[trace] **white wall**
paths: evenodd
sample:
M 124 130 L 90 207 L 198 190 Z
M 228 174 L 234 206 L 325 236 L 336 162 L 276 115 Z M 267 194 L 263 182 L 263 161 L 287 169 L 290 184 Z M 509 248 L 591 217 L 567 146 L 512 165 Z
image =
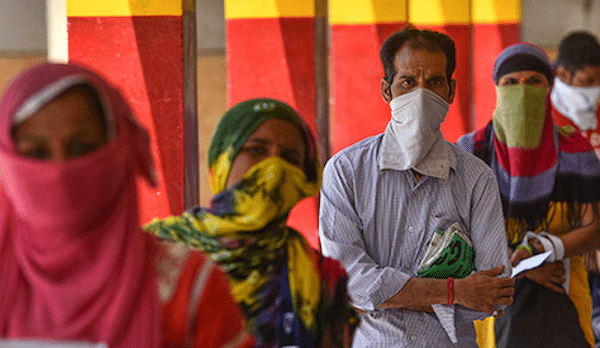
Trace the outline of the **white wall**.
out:
M 16 53 L 27 52 L 46 52 L 46 25 L 45 2 L 42 0 L 0 0 L 0 52 Z
M 46 15 L 47 23 L 47 38 L 48 44 L 47 55 L 49 60 L 57 62 L 68 62 L 68 40 L 67 25 L 66 4 L 66 0 L 46 0 L 46 5 L 47 11 Z

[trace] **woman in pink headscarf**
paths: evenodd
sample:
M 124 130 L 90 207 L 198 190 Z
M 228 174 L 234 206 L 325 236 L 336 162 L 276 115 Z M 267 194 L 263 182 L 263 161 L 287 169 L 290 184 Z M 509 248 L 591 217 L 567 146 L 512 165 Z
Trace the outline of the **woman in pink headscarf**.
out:
M 205 294 L 192 294 L 198 287 L 198 280 L 214 283 L 200 288 L 228 289 L 225 278 L 201 256 L 193 253 L 184 265 L 179 286 L 166 297 L 172 302 L 164 303 L 159 299 L 157 264 L 160 248 L 153 238 L 140 230 L 135 177 L 139 174 L 152 184 L 156 185 L 147 132 L 136 123 L 119 92 L 89 70 L 73 65 L 47 63 L 32 68 L 20 75 L 7 90 L 0 104 L 0 291 L 0 339 L 33 339 L 102 343 L 110 347 L 153 347 L 186 345 L 193 346 L 219 346 L 234 340 L 241 345 L 248 344 L 240 313 L 226 290 L 217 298 L 206 298 Z M 215 302 L 221 305 L 219 310 L 197 312 L 197 307 Z M 185 315 L 174 315 L 173 298 L 184 305 L 179 311 Z M 200 315 L 213 315 L 202 321 Z M 173 323 L 177 318 L 184 323 Z

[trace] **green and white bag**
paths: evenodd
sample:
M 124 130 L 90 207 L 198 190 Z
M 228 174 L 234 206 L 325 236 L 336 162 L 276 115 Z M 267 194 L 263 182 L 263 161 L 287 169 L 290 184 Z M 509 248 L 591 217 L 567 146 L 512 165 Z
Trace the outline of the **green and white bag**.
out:
M 459 223 L 453 223 L 446 231 L 436 230 L 429 244 L 426 254 L 419 267 L 417 273 L 419 277 L 436 278 L 446 278 L 451 277 L 460 279 L 466 277 L 476 270 L 475 265 L 475 253 L 470 239 L 463 231 L 463 229 Z

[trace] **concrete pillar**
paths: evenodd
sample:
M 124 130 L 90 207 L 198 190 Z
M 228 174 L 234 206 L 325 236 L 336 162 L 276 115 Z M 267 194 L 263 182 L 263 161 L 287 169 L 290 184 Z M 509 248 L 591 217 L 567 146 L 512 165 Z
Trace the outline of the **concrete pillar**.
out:
M 68 44 L 67 25 L 66 2 L 65 0 L 46 0 L 47 38 L 48 47 L 47 49 L 49 61 L 62 62 L 68 62 Z

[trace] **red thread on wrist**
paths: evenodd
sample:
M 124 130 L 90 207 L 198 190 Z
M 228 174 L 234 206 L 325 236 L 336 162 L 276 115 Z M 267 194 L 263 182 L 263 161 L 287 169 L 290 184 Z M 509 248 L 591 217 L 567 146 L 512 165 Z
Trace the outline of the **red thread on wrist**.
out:
M 448 305 L 452 305 L 454 301 L 454 280 L 452 277 L 448 277 L 450 278 L 447 278 L 447 303 Z

